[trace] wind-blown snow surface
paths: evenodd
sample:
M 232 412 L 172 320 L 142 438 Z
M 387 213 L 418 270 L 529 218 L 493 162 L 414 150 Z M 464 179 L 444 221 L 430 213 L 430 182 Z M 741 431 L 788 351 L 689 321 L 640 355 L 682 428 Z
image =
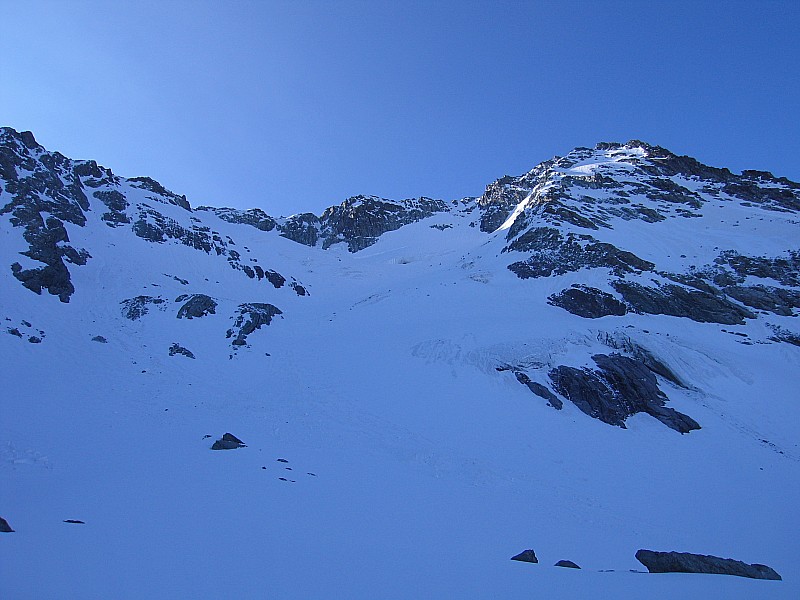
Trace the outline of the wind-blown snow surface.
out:
M 206 214 L 203 221 L 263 264 L 302 283 L 310 296 L 245 277 L 222 259 L 176 244 L 154 244 L 108 227 L 95 215 L 84 228 L 69 227 L 70 240 L 92 254 L 86 265 L 71 270 L 75 291 L 68 304 L 24 289 L 7 268 L 0 269 L 4 324 L 43 342 L 0 334 L 4 371 L 3 418 L 0 422 L 0 512 L 17 532 L 0 536 L 0 595 L 5 598 L 450 598 L 800 598 L 798 395 L 799 348 L 782 343 L 743 345 L 714 326 L 663 315 L 632 315 L 587 321 L 541 301 L 575 281 L 574 274 L 522 281 L 507 269 L 502 234 L 488 235 L 469 225 L 470 213 L 441 213 L 381 236 L 376 244 L 352 254 L 340 243 L 324 251 Z M 628 323 L 691 387 L 684 389 L 662 382 L 672 407 L 696 419 L 703 428 L 682 436 L 644 413 L 629 417 L 626 430 L 589 418 L 568 401 L 561 412 L 551 408 L 497 364 L 560 360 L 598 345 L 597 332 L 621 329 Z M 770 565 L 784 577 L 778 582 L 709 575 L 645 575 L 633 554 L 640 548 L 697 552 Z M 237 348 L 225 337 L 235 309 L 242 302 L 274 303 L 283 313 Z M 215 315 L 176 320 L 176 296 L 207 293 L 219 302 Z M 166 298 L 138 320 L 124 319 L 119 302 L 141 294 Z M 648 261 L 652 230 L 626 229 L 627 244 Z M 2 256 L 20 252 L 19 233 L 2 222 Z M 211 442 L 230 431 L 248 447 L 212 453 Z M 526 547 L 536 549 L 539 565 L 508 560 Z M 172 342 L 191 350 L 197 359 L 167 355 Z M 554 568 L 560 558 L 574 560 L 583 570 Z M 180 214 L 179 206 L 158 206 L 162 212 Z

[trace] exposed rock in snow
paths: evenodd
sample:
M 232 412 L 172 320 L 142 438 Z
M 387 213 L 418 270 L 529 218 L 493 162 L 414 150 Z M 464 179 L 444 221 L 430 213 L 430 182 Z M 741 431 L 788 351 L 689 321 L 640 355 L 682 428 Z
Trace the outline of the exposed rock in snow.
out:
M 627 313 L 626 305 L 611 294 L 589 286 L 574 284 L 571 288 L 563 290 L 559 293 L 548 296 L 548 302 L 553 305 L 561 307 L 573 314 L 587 318 L 597 318 L 612 315 L 621 316 Z
M 714 556 L 680 552 L 662 552 L 640 549 L 636 554 L 636 558 L 652 573 L 698 573 L 731 575 L 757 579 L 782 580 L 781 576 L 773 568 L 757 563 L 749 564 L 733 559 L 721 558 Z
M 539 562 L 535 554 L 534 550 L 528 549 L 512 557 L 511 556 L 511 560 L 521 561 L 522 562 L 537 563 Z
M 585 413 L 604 422 L 624 428 L 626 417 L 640 412 L 646 412 L 674 430 L 684 433 L 700 428 L 699 424 L 688 416 L 665 406 L 666 396 L 659 388 L 655 375 L 640 361 L 618 354 L 597 354 L 592 357 L 599 369 L 579 368 L 561 365 L 550 372 L 550 378 L 556 390 L 572 402 Z
M 572 561 L 568 560 L 560 560 L 553 566 L 561 567 L 577 569 L 580 569 L 581 567 Z
M 514 374 L 518 381 L 529 388 L 533 393 L 542 398 L 547 400 L 548 404 L 558 410 L 562 409 L 563 405 L 562 401 L 556 396 L 545 386 L 537 382 L 532 381 L 528 375 L 520 371 L 514 371 Z
M 213 450 L 225 450 L 242 448 L 247 446 L 243 442 L 231 433 L 225 433 L 221 438 L 215 441 L 211 448 Z
M 239 306 L 237 310 L 233 327 L 227 331 L 226 338 L 234 337 L 231 345 L 238 346 L 246 345 L 247 337 L 256 330 L 265 325 L 269 325 L 274 317 L 282 314 L 282 311 L 273 305 L 262 303 L 247 303 Z
M 162 305 L 166 302 L 164 298 L 141 295 L 133 298 L 127 299 L 121 302 L 123 316 L 131 320 L 138 320 L 149 312 L 148 305 Z
M 188 358 L 195 359 L 195 355 L 191 351 L 177 343 L 172 343 L 169 349 L 169 356 L 175 356 L 176 354 L 184 356 Z
M 185 302 L 179 309 L 177 315 L 177 319 L 185 318 L 189 319 L 202 317 L 211 314 L 215 314 L 217 305 L 216 300 L 205 294 L 194 294 L 190 295 L 182 295 L 177 297 L 175 302 Z

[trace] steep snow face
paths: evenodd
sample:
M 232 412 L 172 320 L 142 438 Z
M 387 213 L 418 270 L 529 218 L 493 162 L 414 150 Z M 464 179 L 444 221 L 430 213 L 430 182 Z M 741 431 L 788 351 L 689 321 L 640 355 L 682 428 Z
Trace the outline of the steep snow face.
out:
M 198 209 L 150 179 L 124 179 L 89 161 L 72 161 L 39 147 L 31 135 L 0 132 L 0 279 L 0 344 L 6 376 L 0 435 L 0 514 L 16 531 L 0 537 L 4 593 L 12 598 L 199 597 L 222 594 L 250 597 L 529 597 L 533 589 L 548 597 L 795 598 L 800 592 L 796 562 L 800 464 L 798 440 L 798 286 L 797 185 L 764 173 L 732 174 L 642 143 L 604 144 L 543 163 L 521 177 L 497 180 L 482 198 L 461 201 L 352 199 L 319 215 L 273 218 L 261 210 Z M 709 575 L 645 575 L 633 555 L 641 548 L 695 552 L 769 565 L 784 577 L 778 582 Z M 229 431 L 246 447 L 210 450 Z M 526 548 L 535 549 L 539 565 L 508 560 Z M 562 558 L 577 562 L 582 570 L 555 568 Z

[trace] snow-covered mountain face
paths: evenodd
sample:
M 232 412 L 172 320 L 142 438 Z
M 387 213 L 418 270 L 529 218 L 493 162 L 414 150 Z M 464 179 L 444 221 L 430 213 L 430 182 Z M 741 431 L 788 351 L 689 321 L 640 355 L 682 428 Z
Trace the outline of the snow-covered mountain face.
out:
M 0 539 L 10 597 L 196 597 L 231 591 L 250 597 L 360 597 L 475 597 L 526 597 L 536 588 L 549 597 L 708 597 L 709 590 L 737 597 L 794 597 L 797 593 L 798 407 L 800 352 L 800 185 L 764 172 L 731 173 L 641 142 L 585 147 L 489 185 L 482 197 L 459 200 L 352 198 L 323 212 L 276 218 L 259 209 L 197 207 L 147 177 L 123 178 L 91 161 L 72 160 L 39 146 L 32 134 L 0 128 L 0 261 L 6 398 L 0 430 L 0 514 L 17 531 Z M 697 552 L 768 564 L 784 576 L 781 583 L 706 575 L 680 577 L 630 574 L 638 548 Z M 228 431 L 247 445 L 213 453 L 210 445 Z M 543 564 L 527 565 L 507 558 L 532 547 Z M 582 571 L 549 567 L 562 558 L 576 561 Z

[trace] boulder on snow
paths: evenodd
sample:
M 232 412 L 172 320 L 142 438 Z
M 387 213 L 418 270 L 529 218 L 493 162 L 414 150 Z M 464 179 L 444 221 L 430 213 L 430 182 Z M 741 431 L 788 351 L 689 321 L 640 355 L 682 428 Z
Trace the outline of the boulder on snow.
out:
M 9 524 L 4 518 L 0 517 L 0 532 L 13 532 L 15 531 L 11 528 Z
M 538 560 L 533 549 L 528 549 L 512 557 L 511 556 L 511 560 L 522 561 L 520 562 L 538 563 Z
M 781 580 L 781 576 L 771 568 L 765 565 L 756 563 L 748 564 L 737 560 L 722 558 L 716 556 L 676 552 L 663 552 L 640 549 L 635 556 L 651 573 L 689 573 L 722 574 L 758 579 Z
M 246 446 L 243 442 L 231 433 L 225 433 L 221 438 L 215 441 L 211 448 L 213 450 L 225 450 L 241 448 Z
M 580 569 L 581 567 L 572 561 L 568 560 L 560 560 L 553 566 L 561 567 L 577 569 Z

